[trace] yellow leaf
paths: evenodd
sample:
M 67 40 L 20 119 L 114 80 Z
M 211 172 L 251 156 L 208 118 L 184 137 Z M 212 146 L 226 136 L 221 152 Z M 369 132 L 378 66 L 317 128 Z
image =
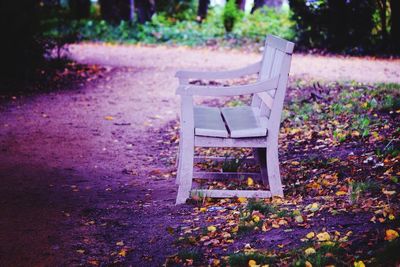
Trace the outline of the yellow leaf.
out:
M 299 165 L 300 163 L 297 161 L 292 161 L 291 164 L 295 166 Z
M 201 209 L 200 207 L 200 212 L 206 212 L 207 210 L 207 208 L 203 207 Z
M 319 204 L 317 203 L 313 203 L 309 205 L 305 208 L 307 208 L 312 212 L 314 212 L 318 210 L 319 210 Z
M 363 261 L 359 260 L 361 261 L 355 261 L 354 263 L 354 267 L 365 267 L 365 263 L 364 265 Z
M 253 218 L 252 218 L 255 223 L 256 221 L 256 223 L 260 221 L 260 217 L 256 215 L 253 215 Z
M 247 202 L 247 198 L 243 197 L 240 197 L 237 199 L 239 203 L 243 203 Z
M 104 118 L 105 120 L 109 120 L 110 121 L 114 119 L 112 116 L 105 116 Z
M 305 262 L 305 267 L 312 267 L 312 264 L 308 261 Z
M 254 184 L 254 182 L 252 178 L 248 177 L 247 180 L 247 185 L 249 186 L 253 186 Z
M 208 226 L 207 229 L 209 232 L 215 232 L 216 231 L 216 227 L 211 225 L 212 226 Z
M 395 218 L 396 217 L 392 214 L 389 215 L 389 220 L 394 220 Z
M 328 241 L 330 240 L 330 236 L 329 233 L 325 232 L 320 232 L 322 233 L 317 234 L 317 237 L 318 241 Z
M 395 230 L 389 229 L 390 230 L 386 230 L 386 233 L 385 240 L 390 241 L 391 241 L 399 237 L 399 233 Z
M 258 263 L 254 260 L 249 260 L 248 265 L 250 267 L 258 265 L 256 264 Z
M 314 238 L 315 237 L 315 233 L 313 232 L 311 232 L 307 234 L 306 237 L 308 239 Z
M 316 252 L 316 250 L 314 248 L 310 247 L 308 248 L 304 251 L 306 256 L 313 254 L 317 253 Z
M 347 192 L 343 191 L 337 191 L 336 194 L 338 196 L 347 195 Z
M 125 257 L 127 254 L 127 249 L 124 248 L 120 250 L 118 254 L 120 256 Z
M 294 218 L 297 223 L 303 223 L 304 221 L 303 217 L 300 215 L 296 215 L 298 216 L 294 216 L 296 217 Z

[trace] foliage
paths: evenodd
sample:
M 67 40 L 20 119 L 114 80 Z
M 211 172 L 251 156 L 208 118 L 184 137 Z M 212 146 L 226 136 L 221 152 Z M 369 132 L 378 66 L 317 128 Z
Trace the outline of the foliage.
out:
M 256 42 L 263 42 L 267 34 L 271 34 L 276 35 L 289 40 L 293 39 L 295 34 L 293 29 L 294 25 L 293 21 L 291 19 L 291 14 L 290 10 L 279 9 L 264 7 L 261 9 L 257 9 L 253 14 L 245 16 L 243 20 L 239 21 L 235 30 L 235 34 L 240 38 L 239 36 L 244 36 Z
M 262 45 L 265 40 L 266 34 L 274 34 L 291 40 L 295 36 L 292 27 L 293 23 L 290 20 L 290 14 L 286 11 L 282 11 L 271 9 L 259 10 L 252 15 L 247 15 L 240 21 L 236 25 L 229 40 L 225 39 L 225 29 L 221 17 L 223 11 L 217 8 L 209 10 L 207 18 L 200 24 L 192 20 L 180 20 L 169 17 L 164 13 L 154 15 L 151 22 L 143 24 L 139 24 L 132 22 L 121 21 L 118 25 L 114 25 L 102 20 L 84 20 L 67 22 L 54 20 L 50 23 L 55 26 L 46 33 L 56 39 L 65 36 L 70 36 L 71 33 L 78 33 L 78 40 L 89 40 L 96 41 L 159 44 L 159 43 L 170 44 L 178 44 L 192 46 L 220 45 L 227 46 L 241 46 L 248 44 L 255 46 Z M 63 25 L 61 29 L 56 25 Z
M 168 18 L 170 18 L 174 20 L 194 20 L 196 16 L 196 3 L 197 1 L 192 0 L 186 1 L 188 0 L 170 0 L 166 1 L 157 1 L 156 4 L 156 11 L 158 15 L 162 15 Z
M 362 1 L 354 0 L 349 1 L 343 0 L 336 1 L 330 0 L 320 0 L 316 1 L 306 0 L 289 0 L 290 6 L 293 12 L 293 18 L 296 22 L 297 42 L 303 46 L 309 48 L 320 48 L 335 51 L 345 51 L 355 53 L 361 53 L 370 50 L 376 40 L 373 38 L 372 31 L 374 27 L 374 16 L 376 8 L 375 1 L 371 0 Z
M 7 66 L 0 74 L 2 78 L 17 78 L 15 79 L 25 78 L 32 75 L 36 66 L 43 60 L 43 48 L 39 40 L 40 32 L 40 18 L 38 15 L 38 8 L 35 4 L 35 1 L 7 1 L 6 4 L 4 0 L 0 5 L 0 29 L 4 38 L 0 43 L 0 47 L 2 56 L 2 65 Z
M 228 0 L 224 8 L 223 13 L 222 20 L 223 18 L 223 24 L 226 31 L 228 33 L 232 32 L 233 29 L 237 21 L 238 21 L 242 18 L 243 14 L 237 7 L 236 2 L 235 0 Z

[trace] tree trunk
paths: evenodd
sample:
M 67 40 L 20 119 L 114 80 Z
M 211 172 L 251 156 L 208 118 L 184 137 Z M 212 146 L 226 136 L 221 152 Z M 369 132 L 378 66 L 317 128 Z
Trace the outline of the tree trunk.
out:
M 89 18 L 90 14 L 90 8 L 91 4 L 90 0 L 69 0 L 69 5 L 73 19 L 82 19 Z
M 151 21 L 151 19 L 155 11 L 155 2 L 151 0 L 137 0 L 136 3 L 137 14 L 138 18 L 138 22 L 142 24 L 148 21 Z
M 246 0 L 236 0 L 236 4 L 238 8 L 238 9 L 243 11 L 245 10 Z
M 386 21 L 387 17 L 386 18 L 387 6 L 387 1 L 385 0 L 376 0 L 379 12 L 381 24 L 381 35 L 384 47 L 385 46 L 387 45 L 387 25 Z
M 100 6 L 101 15 L 103 19 L 109 22 L 115 23 L 119 23 L 122 20 L 130 20 L 131 16 L 130 11 L 130 0 L 99 0 Z
M 283 0 L 265 0 L 267 6 L 272 7 L 281 7 L 283 2 Z
M 390 34 L 391 40 L 391 47 L 392 45 L 394 51 L 396 52 L 400 52 L 400 1 L 398 0 L 390 0 L 391 16 L 391 30 Z
M 200 22 L 204 20 L 206 18 L 208 10 L 208 7 L 210 3 L 210 0 L 199 0 L 198 10 L 197 15 L 197 20 Z
M 254 4 L 251 10 L 251 14 L 253 14 L 256 10 L 265 6 L 267 6 L 273 8 L 278 8 L 282 6 L 282 0 L 254 0 Z

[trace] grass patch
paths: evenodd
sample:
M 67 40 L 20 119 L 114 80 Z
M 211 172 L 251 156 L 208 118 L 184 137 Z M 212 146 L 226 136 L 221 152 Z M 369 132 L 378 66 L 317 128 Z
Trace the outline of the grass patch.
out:
M 249 265 L 249 261 L 251 260 L 255 261 L 257 265 L 273 264 L 275 261 L 274 257 L 272 257 L 259 253 L 252 253 L 248 254 L 244 253 L 237 253 L 235 254 L 230 254 L 228 260 L 229 266 L 234 267 L 248 267 Z

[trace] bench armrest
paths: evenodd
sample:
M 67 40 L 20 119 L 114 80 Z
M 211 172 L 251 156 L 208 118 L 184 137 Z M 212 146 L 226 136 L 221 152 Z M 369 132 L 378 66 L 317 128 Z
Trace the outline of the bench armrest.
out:
M 225 71 L 210 72 L 192 71 L 178 71 L 175 75 L 175 77 L 179 78 L 179 80 L 193 79 L 228 79 L 235 78 L 247 75 L 255 74 L 259 72 L 261 68 L 261 62 L 257 62 L 246 67 L 238 69 Z
M 231 96 L 244 95 L 258 93 L 276 89 L 278 85 L 279 80 L 279 76 L 266 80 L 246 85 L 230 86 L 212 86 L 190 85 L 181 85 L 177 88 L 176 93 L 178 95 L 215 96 Z

